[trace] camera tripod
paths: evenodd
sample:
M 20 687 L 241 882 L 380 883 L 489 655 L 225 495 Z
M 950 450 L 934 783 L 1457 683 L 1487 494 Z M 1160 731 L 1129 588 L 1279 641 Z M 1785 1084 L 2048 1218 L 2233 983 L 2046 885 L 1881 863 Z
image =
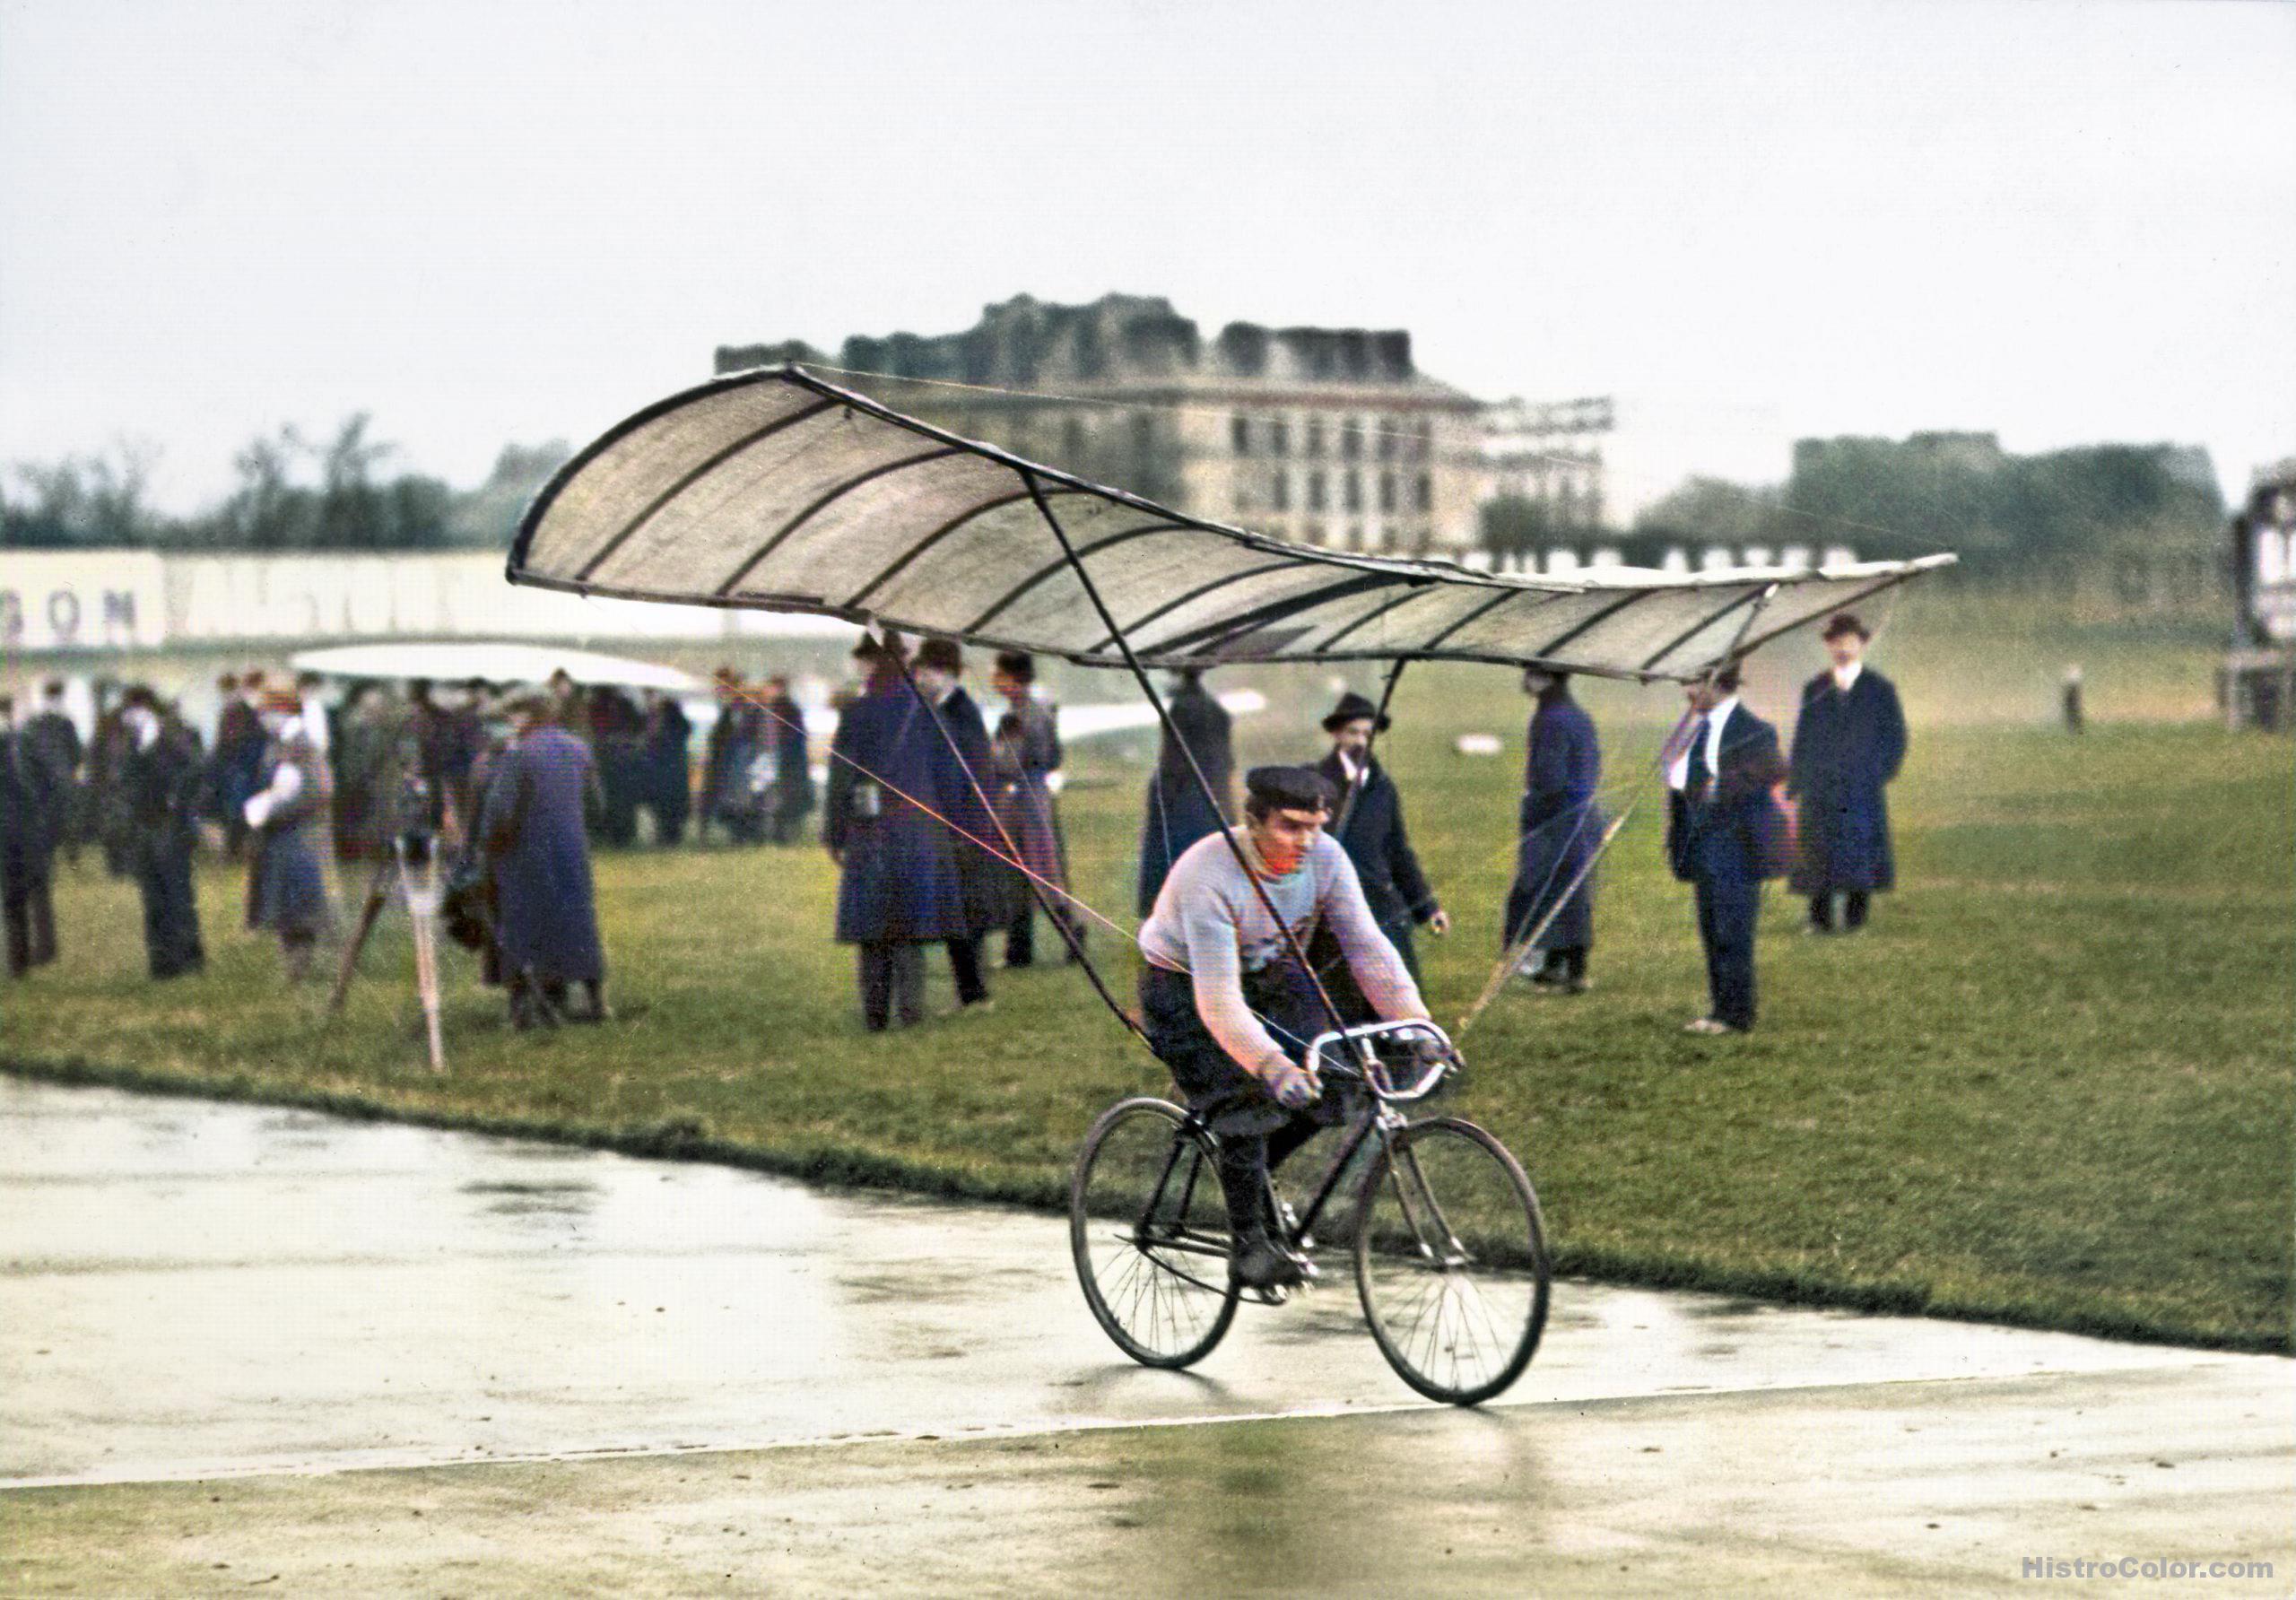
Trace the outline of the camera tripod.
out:
M 412 830 L 393 834 L 390 853 L 377 863 L 355 930 L 347 943 L 326 1014 L 331 1019 L 341 1013 L 362 949 L 395 887 L 404 897 L 413 930 L 417 993 L 424 1013 L 429 1065 L 433 1074 L 445 1074 L 436 933 L 441 897 L 435 835 Z

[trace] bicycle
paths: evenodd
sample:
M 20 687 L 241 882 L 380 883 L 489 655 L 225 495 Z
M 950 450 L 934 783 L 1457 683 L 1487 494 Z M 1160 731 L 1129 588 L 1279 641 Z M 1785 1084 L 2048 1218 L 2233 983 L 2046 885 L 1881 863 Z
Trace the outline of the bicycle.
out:
M 1371 1022 L 1318 1037 L 1308 1057 L 1332 1092 L 1355 1086 L 1362 1103 L 1343 1121 L 1341 1144 L 1302 1212 L 1295 1215 L 1270 1187 L 1263 1200 L 1281 1243 L 1312 1260 L 1315 1229 L 1356 1156 L 1370 1145 L 1370 1162 L 1356 1187 L 1352 1244 L 1356 1284 L 1370 1329 L 1384 1357 L 1410 1387 L 1436 1401 L 1472 1406 L 1504 1392 L 1533 1359 L 1548 1314 L 1552 1269 L 1537 1198 L 1519 1163 L 1500 1141 L 1476 1125 L 1450 1116 L 1413 1120 L 1397 1108 L 1422 1100 L 1463 1065 L 1447 1036 L 1431 1022 Z M 1182 1370 L 1206 1357 L 1226 1334 L 1243 1299 L 1280 1305 L 1285 1291 L 1245 1291 L 1227 1275 L 1232 1241 L 1214 1159 L 1218 1138 L 1203 1114 L 1145 1095 L 1119 1101 L 1098 1118 L 1081 1148 L 1071 1191 L 1071 1248 L 1086 1300 L 1103 1330 L 1129 1357 L 1147 1366 Z M 1407 1083 L 1380 1048 L 1417 1039 L 1435 1039 L 1440 1051 L 1413 1061 Z

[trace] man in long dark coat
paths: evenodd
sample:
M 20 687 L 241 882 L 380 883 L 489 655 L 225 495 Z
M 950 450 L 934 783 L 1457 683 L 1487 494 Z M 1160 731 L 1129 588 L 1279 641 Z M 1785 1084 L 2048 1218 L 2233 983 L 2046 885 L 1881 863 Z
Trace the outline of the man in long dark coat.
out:
M 865 637 L 854 654 L 869 673 L 865 691 L 844 709 L 832 744 L 822 843 L 841 871 L 835 931 L 839 942 L 857 945 L 864 1025 L 873 1031 L 923 1021 L 923 947 L 965 935 L 962 900 L 946 825 L 913 802 L 932 799 L 935 787 L 927 747 L 940 744 L 928 712 L 910 691 L 891 653 L 902 647 L 890 633 L 883 642 Z
M 596 917 L 586 814 L 602 800 L 596 762 L 586 741 L 556 722 L 550 708 L 529 702 L 519 736 L 492 766 L 488 781 L 482 826 L 496 893 L 496 941 L 515 1027 L 555 1023 L 563 1014 L 582 1022 L 603 1022 L 608 1014 L 603 995 L 605 964 Z M 569 1013 L 562 1008 L 570 986 L 579 983 L 586 992 L 587 1008 Z
M 657 843 L 674 847 L 682 842 L 691 807 L 690 739 L 692 724 L 675 697 L 652 691 L 648 695 L 641 759 L 644 802 L 654 815 Z
M 1762 882 L 1782 871 L 1782 822 L 1773 794 L 1786 772 L 1775 728 L 1739 703 L 1739 668 L 1733 663 L 1684 687 L 1693 717 L 1683 738 L 1673 742 L 1665 756 L 1670 804 L 1665 851 L 1676 878 L 1694 884 L 1697 917 L 1709 984 L 1709 1010 L 1685 1025 L 1685 1031 L 1704 1035 L 1750 1031 L 1756 1016 L 1754 949 Z
M 84 834 L 82 822 L 85 810 L 81 772 L 87 751 L 76 726 L 65 709 L 66 686 L 62 678 L 50 678 L 44 687 L 43 709 L 27 720 L 22 732 L 28 746 L 43 764 L 53 784 L 57 845 L 68 861 L 76 863 L 80 843 Z
M 1410 843 L 1398 789 L 1370 752 L 1374 734 L 1386 732 L 1389 723 L 1364 696 L 1348 691 L 1321 724 L 1335 746 L 1316 769 L 1332 787 L 1335 807 L 1330 830 L 1355 866 L 1365 900 L 1378 926 L 1396 949 L 1416 982 L 1420 977 L 1413 940 L 1413 927 L 1424 924 L 1439 937 L 1449 932 L 1450 919 L 1439 904 Z M 1310 952 L 1318 971 L 1335 978 L 1339 969 L 1324 959 L 1324 952 Z
M 762 734 L 765 747 L 772 752 L 772 777 L 765 794 L 765 808 L 771 840 L 778 845 L 797 842 L 803 831 L 804 819 L 813 812 L 816 800 L 804 710 L 792 693 L 787 677 L 776 675 L 765 681 Z
M 1231 824 L 1235 810 L 1232 794 L 1234 762 L 1230 715 L 1203 685 L 1200 669 L 1182 669 L 1165 706 L 1180 742 L 1177 744 L 1169 730 L 1161 737 L 1156 770 L 1149 785 L 1140 853 L 1137 910 L 1144 917 L 1150 913 L 1170 866 L 1196 840 Z M 1208 780 L 1217 803 L 1207 800 L 1191 770 L 1183 745 Z
M 223 828 L 227 859 L 239 862 L 247 851 L 250 834 L 242 810 L 257 786 L 267 739 L 255 702 L 258 697 L 254 683 L 226 674 L 216 683 L 222 699 L 211 758 L 211 794 Z
M 1857 932 L 1866 925 L 1870 894 L 1893 887 L 1894 869 L 1884 789 L 1900 770 L 1909 743 L 1899 694 L 1891 682 L 1862 664 L 1868 633 L 1857 616 L 1845 612 L 1830 619 L 1823 636 L 1834 665 L 1804 685 L 1793 744 L 1788 792 L 1798 804 L 1799 855 L 1790 884 L 1796 893 L 1808 898 L 1811 933 Z M 1840 920 L 1834 916 L 1837 895 L 1841 902 Z
M 925 730 L 936 809 L 948 825 L 962 910 L 962 932 L 944 941 L 961 1006 L 984 1005 L 991 1000 L 984 971 L 983 952 L 987 933 L 1009 922 L 1009 873 L 988 796 L 994 779 L 988 735 L 982 713 L 960 683 L 963 666 L 961 648 L 952 641 L 933 638 L 919 646 L 912 670 L 918 692 L 929 702 L 946 737 L 928 727 Z
M 1552 993 L 1578 994 L 1587 989 L 1587 964 L 1592 936 L 1593 877 L 1587 867 L 1598 850 L 1605 822 L 1596 801 L 1602 774 L 1599 740 L 1591 717 L 1570 697 L 1568 674 L 1535 667 L 1525 670 L 1523 688 L 1536 702 L 1527 729 L 1524 793 L 1518 810 L 1518 868 L 1506 906 L 1502 948 L 1511 952 L 1552 915 L 1521 959 L 1520 971 Z
M 58 830 L 56 787 L 51 774 L 23 731 L 14 727 L 13 699 L 0 695 L 0 913 L 4 913 L 6 961 L 10 977 L 23 977 L 30 968 L 55 960 L 57 948 L 52 903 L 52 862 Z
M 204 761 L 196 735 L 142 685 L 129 689 L 121 712 L 131 738 L 120 775 L 132 830 L 135 874 L 142 900 L 148 967 L 152 979 L 165 980 L 204 969 L 204 954 L 194 887 L 193 859 L 197 839 L 197 808 L 204 780 Z

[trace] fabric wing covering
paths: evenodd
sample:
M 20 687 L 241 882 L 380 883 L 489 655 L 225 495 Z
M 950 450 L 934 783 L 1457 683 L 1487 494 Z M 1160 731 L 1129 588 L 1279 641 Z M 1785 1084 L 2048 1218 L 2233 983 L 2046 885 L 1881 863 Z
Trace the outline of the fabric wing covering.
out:
M 827 614 L 1098 665 L 1124 665 L 1115 638 L 1090 601 L 1046 517 L 1056 517 L 1140 660 L 1154 665 L 1407 658 L 1529 664 L 1635 680 L 1695 678 L 1727 657 L 1955 559 L 1950 555 L 1801 570 L 1745 568 L 1687 575 L 1613 567 L 1564 576 L 1500 576 L 1439 561 L 1360 555 L 1285 543 L 1185 514 L 936 429 L 791 366 L 735 374 L 661 401 L 616 427 L 570 462 L 528 508 L 509 560 L 511 582 L 626 599 Z

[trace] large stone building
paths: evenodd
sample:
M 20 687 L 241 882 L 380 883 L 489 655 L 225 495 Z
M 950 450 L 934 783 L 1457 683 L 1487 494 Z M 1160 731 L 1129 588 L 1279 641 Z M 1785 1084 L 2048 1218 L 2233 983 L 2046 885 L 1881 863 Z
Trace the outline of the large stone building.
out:
M 1483 417 L 1483 500 L 1518 500 L 1537 509 L 1540 524 L 1557 536 L 1601 533 L 1605 526 L 1604 441 L 1615 427 L 1615 407 L 1609 397 L 1591 397 L 1556 403 L 1540 403 L 1514 398 L 1488 406 Z
M 847 338 L 835 361 L 802 343 L 719 348 L 718 372 L 784 361 L 837 366 L 857 376 L 828 375 L 926 422 L 1196 515 L 1285 538 L 1343 550 L 1458 555 L 1475 546 L 1486 469 L 1478 402 L 1415 370 L 1407 332 L 1229 325 L 1210 341 L 1164 299 L 1112 295 L 1087 306 L 1049 305 L 1024 296 L 987 308 L 976 326 L 958 335 Z

